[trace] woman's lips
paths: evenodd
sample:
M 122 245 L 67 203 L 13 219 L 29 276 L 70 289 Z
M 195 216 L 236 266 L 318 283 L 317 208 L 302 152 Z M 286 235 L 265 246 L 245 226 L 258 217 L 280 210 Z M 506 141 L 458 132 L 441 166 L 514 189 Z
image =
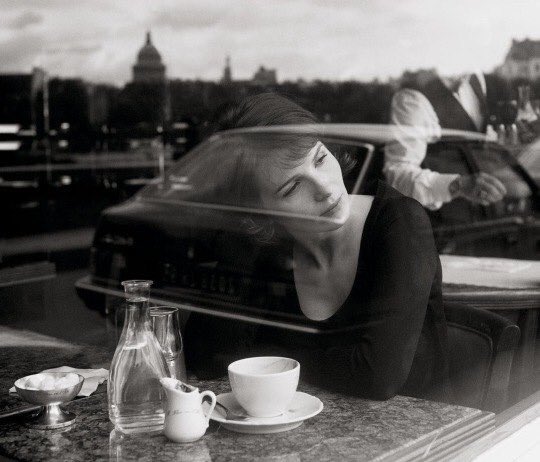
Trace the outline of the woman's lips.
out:
M 321 216 L 325 216 L 329 214 L 340 204 L 342 197 L 341 195 Z

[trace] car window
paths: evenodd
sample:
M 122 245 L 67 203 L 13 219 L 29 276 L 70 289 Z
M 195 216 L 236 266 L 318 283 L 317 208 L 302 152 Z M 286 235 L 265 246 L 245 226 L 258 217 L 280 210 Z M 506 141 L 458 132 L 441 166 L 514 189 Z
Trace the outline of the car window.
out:
M 366 160 L 369 146 L 334 142 L 323 142 L 316 133 L 301 134 L 289 133 L 246 133 L 238 134 L 217 135 L 206 141 L 177 162 L 167 175 L 141 191 L 137 197 L 142 200 L 159 201 L 202 209 L 215 209 L 223 212 L 248 213 L 277 216 L 289 215 L 318 221 L 333 220 L 322 216 L 319 212 L 302 209 L 300 214 L 298 208 L 288 207 L 287 202 L 302 190 L 304 184 L 299 184 L 297 189 L 290 188 L 294 182 L 278 192 L 278 179 L 282 184 L 289 176 L 291 180 L 307 152 L 313 152 L 313 162 L 323 158 L 323 153 L 330 153 L 336 159 L 344 172 L 344 182 L 349 193 L 353 189 L 357 178 Z M 261 189 L 254 187 L 253 170 L 257 175 L 270 178 L 265 183 L 267 200 L 261 200 Z M 278 173 L 270 174 L 277 169 Z
M 473 173 L 472 168 L 469 164 L 462 144 L 453 142 L 439 142 L 429 146 L 428 150 L 424 163 L 424 167 L 436 172 L 447 174 L 458 174 L 467 175 Z M 481 209 L 462 199 L 458 199 L 443 205 L 440 209 L 428 212 L 434 228 L 447 227 L 470 223 L 480 220 L 482 217 Z
M 366 162 L 371 162 L 367 155 L 375 150 L 372 145 L 368 144 L 339 143 L 325 140 L 325 144 L 331 153 L 339 159 L 342 168 L 345 187 L 349 193 L 359 193 L 358 189 L 361 185 L 358 181 L 366 166 Z
M 424 162 L 424 167 L 440 173 L 451 174 L 460 174 L 465 175 L 473 173 L 471 167 L 468 165 L 464 148 L 458 143 L 454 143 L 440 142 L 429 146 L 427 155 Z
M 171 202 L 189 202 L 212 203 L 219 202 L 220 197 L 218 191 L 224 187 L 228 180 L 227 175 L 234 171 L 234 163 L 237 156 L 236 143 L 232 140 L 215 137 L 211 140 L 198 146 L 174 165 L 169 171 L 164 178 L 159 178 L 157 182 L 142 190 L 138 196 L 143 199 L 150 200 L 161 200 Z
M 437 245 L 440 252 L 467 255 L 489 254 L 514 256 L 518 251 L 515 244 L 518 240 L 516 233 L 520 215 L 531 214 L 534 206 L 533 192 L 519 168 L 516 160 L 500 146 L 494 143 L 459 140 L 445 140 L 430 145 L 423 166 L 433 171 L 441 173 L 466 175 L 484 172 L 496 177 L 505 185 L 507 193 L 503 200 L 486 206 L 470 202 L 460 198 L 444 204 L 438 210 L 427 210 L 431 220 Z

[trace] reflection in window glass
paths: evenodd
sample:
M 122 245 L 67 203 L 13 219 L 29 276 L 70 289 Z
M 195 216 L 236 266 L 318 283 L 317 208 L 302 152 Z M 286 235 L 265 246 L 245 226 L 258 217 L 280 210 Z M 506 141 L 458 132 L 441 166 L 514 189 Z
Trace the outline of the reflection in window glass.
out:
M 472 156 L 480 171 L 486 172 L 496 177 L 505 185 L 507 192 L 506 199 L 516 199 L 531 197 L 531 191 L 529 187 L 525 182 L 505 159 L 503 152 L 492 149 L 479 147 L 472 150 Z
M 458 146 L 442 143 L 438 144 L 429 146 L 428 153 L 424 162 L 426 168 L 441 173 L 458 174 L 467 175 L 472 173 L 470 167 L 467 163 L 464 151 Z

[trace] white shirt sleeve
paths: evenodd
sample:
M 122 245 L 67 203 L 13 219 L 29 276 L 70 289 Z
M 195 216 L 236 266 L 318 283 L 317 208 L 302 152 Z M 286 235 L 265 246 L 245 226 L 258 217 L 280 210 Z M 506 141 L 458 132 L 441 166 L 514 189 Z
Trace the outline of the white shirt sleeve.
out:
M 436 114 L 431 104 L 423 94 L 415 90 L 405 89 L 397 92 L 392 99 L 391 110 L 391 122 L 394 132 L 394 141 L 389 143 L 385 147 L 385 159 L 383 172 L 390 185 L 404 194 L 417 200 L 428 209 L 435 210 L 441 207 L 445 203 L 452 200 L 448 187 L 451 182 L 460 175 L 444 174 L 421 168 L 422 163 L 426 155 L 427 144 L 441 138 L 441 128 Z

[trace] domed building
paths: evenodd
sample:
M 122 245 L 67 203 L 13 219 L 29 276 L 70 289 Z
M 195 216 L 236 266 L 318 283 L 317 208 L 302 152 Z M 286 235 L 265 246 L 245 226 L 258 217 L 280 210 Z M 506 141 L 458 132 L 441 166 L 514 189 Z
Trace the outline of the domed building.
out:
M 141 48 L 138 54 L 136 63 L 133 67 L 133 82 L 154 83 L 165 82 L 165 66 L 161 60 L 161 55 L 152 43 L 150 31 L 146 33 L 146 44 Z

